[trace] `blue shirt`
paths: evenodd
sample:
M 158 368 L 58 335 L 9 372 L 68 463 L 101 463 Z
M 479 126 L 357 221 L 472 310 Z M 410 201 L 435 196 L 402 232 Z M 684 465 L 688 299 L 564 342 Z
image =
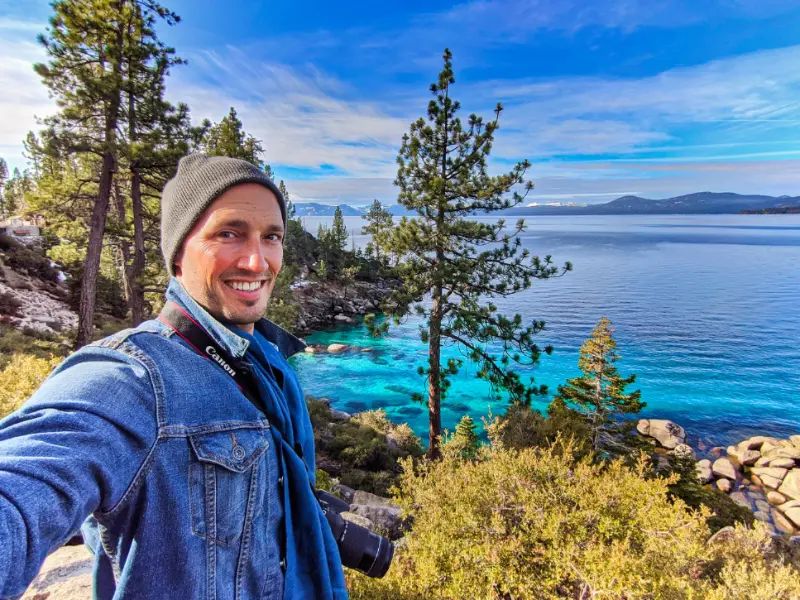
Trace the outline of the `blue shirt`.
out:
M 286 359 L 304 347 L 301 341 L 265 319 L 259 322 L 253 335 L 223 326 L 196 303 L 176 280 L 172 280 L 166 296 L 186 309 L 227 352 L 254 365 L 263 404 L 259 408 L 246 399 L 226 373 L 188 345 L 159 320 L 149 321 L 79 350 L 61 363 L 23 407 L 0 422 L 0 600 L 21 596 L 47 556 L 80 529 L 95 555 L 95 599 L 214 599 L 347 598 L 340 558 L 325 517 L 312 495 L 314 455 L 313 436 L 302 390 Z

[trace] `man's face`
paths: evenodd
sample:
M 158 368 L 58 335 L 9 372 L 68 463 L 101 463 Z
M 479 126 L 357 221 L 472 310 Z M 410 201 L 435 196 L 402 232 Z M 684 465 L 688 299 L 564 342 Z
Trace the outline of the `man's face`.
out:
M 240 184 L 229 189 L 209 206 L 185 239 L 175 262 L 176 277 L 192 297 L 215 317 L 232 323 L 251 333 L 254 325 L 264 314 L 277 276 L 282 266 L 284 229 L 280 207 L 276 196 L 266 188 L 258 184 Z

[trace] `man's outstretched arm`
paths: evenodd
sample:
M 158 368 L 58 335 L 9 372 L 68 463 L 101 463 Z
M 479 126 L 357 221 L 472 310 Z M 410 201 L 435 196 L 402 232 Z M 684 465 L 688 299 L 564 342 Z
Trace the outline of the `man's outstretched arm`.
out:
M 0 421 L 0 600 L 21 596 L 38 572 L 45 558 L 74 534 L 88 515 L 98 510 L 107 512 L 120 503 L 155 444 L 157 437 L 156 401 L 151 375 L 141 362 L 117 351 L 104 348 L 88 347 L 63 362 L 23 407 Z

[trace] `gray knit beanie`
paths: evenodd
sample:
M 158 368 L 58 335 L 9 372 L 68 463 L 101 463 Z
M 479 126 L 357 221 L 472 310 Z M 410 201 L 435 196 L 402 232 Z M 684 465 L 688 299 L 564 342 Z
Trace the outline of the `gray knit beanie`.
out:
M 168 181 L 162 193 L 161 214 L 161 247 L 169 274 L 174 275 L 173 263 L 183 241 L 208 206 L 216 199 L 233 186 L 245 183 L 256 183 L 262 185 L 274 193 L 279 203 L 284 226 L 286 228 L 286 212 L 285 201 L 279 189 L 265 173 L 252 164 L 244 160 L 218 156 L 209 157 L 199 153 L 194 153 L 180 159 L 176 175 Z

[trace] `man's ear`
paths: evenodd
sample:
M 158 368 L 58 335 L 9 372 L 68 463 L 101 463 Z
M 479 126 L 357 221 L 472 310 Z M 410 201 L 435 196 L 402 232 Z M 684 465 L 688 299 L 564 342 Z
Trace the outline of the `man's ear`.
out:
M 173 271 L 176 277 L 180 278 L 182 271 L 181 272 L 183 253 L 183 249 L 180 249 L 177 254 L 173 262 Z

